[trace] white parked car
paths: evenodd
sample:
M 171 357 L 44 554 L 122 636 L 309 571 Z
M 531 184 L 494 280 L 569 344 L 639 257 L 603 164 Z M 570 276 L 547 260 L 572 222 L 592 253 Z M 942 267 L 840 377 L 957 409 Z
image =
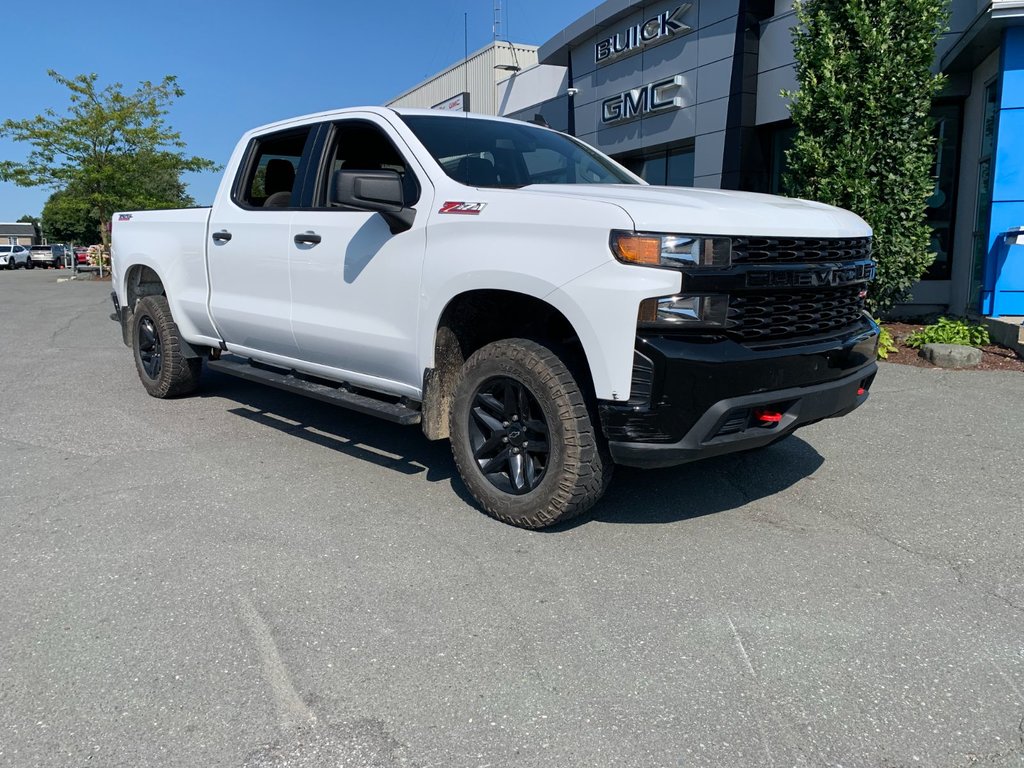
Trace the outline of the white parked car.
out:
M 32 268 L 29 249 L 20 245 L 0 245 L 0 268 L 5 268 L 11 270 L 18 268 Z

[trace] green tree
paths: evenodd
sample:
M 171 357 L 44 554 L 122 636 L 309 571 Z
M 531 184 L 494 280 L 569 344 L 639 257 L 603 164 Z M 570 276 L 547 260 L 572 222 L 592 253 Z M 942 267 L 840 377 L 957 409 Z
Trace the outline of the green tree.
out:
M 157 163 L 149 163 L 147 155 L 141 154 L 120 172 L 123 184 L 124 200 L 120 208 L 148 209 L 191 206 L 196 202 L 188 195 L 184 184 L 176 173 Z M 73 183 L 67 187 L 51 194 L 43 208 L 41 225 L 49 240 L 86 244 L 96 242 L 101 219 L 87 192 L 80 189 L 77 184 Z
M 945 29 L 947 13 L 945 0 L 797 0 L 798 26 L 794 28 L 794 49 L 799 90 L 787 94 L 792 100 L 791 112 L 796 131 L 793 147 L 788 152 L 787 192 L 847 208 L 861 215 L 873 228 L 877 278 L 869 293 L 869 309 L 879 317 L 905 298 L 935 257 L 929 251 L 930 231 L 925 221 L 926 203 L 936 184 L 931 174 L 934 155 L 930 106 L 944 79 L 931 71 L 938 37 Z
M 43 115 L 21 120 L 9 119 L 0 124 L 0 134 L 32 145 L 25 161 L 0 160 L 0 180 L 11 181 L 21 186 L 47 186 L 66 193 L 87 204 L 97 224 L 96 235 L 106 248 L 109 244 L 108 224 L 114 210 L 140 207 L 169 207 L 180 204 L 185 195 L 180 179 L 182 172 L 212 170 L 216 167 L 211 160 L 185 154 L 185 141 L 165 122 L 169 105 L 185 94 L 171 75 L 156 84 L 145 80 L 130 94 L 118 82 L 99 89 L 96 73 L 69 78 L 51 70 L 47 74 L 70 91 L 70 106 L 59 110 L 47 109 Z
M 125 205 L 121 206 L 136 209 L 145 209 L 177 207 L 187 207 L 195 204 L 194 199 L 189 196 L 173 156 L 163 152 L 140 152 L 130 158 L 130 162 L 118 172 L 124 181 Z
M 42 213 L 42 228 L 50 242 L 73 242 L 79 244 L 90 244 L 96 239 L 100 222 L 87 199 L 64 189 L 50 195 L 45 204 Z

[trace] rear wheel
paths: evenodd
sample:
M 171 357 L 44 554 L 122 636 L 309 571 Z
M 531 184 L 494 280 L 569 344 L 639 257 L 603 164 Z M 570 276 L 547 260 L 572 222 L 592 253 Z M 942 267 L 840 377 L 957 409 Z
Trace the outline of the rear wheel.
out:
M 25 268 L 28 269 L 34 269 L 34 263 L 30 257 L 26 261 Z
M 526 528 L 542 528 L 568 520 L 586 511 L 604 494 L 613 466 L 581 387 L 564 362 L 550 348 L 528 339 L 509 339 L 487 344 L 467 360 L 457 381 L 450 419 L 450 435 L 454 459 L 464 482 L 483 510 L 500 521 Z
M 179 331 L 171 315 L 165 296 L 147 296 L 139 300 L 133 313 L 132 334 L 132 345 L 137 369 L 141 382 L 151 396 L 159 398 L 168 398 L 193 393 L 198 387 L 202 361 L 198 358 L 188 358 L 184 356 Z

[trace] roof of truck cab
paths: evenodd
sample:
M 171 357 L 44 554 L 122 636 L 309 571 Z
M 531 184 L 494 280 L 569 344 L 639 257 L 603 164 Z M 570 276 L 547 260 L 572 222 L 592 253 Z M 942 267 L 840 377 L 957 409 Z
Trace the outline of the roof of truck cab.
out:
M 503 117 L 470 112 L 462 112 L 424 108 L 398 108 L 391 110 L 403 116 L 459 117 L 473 119 L 479 119 L 510 123 L 523 124 L 524 121 Z
M 370 113 L 382 116 L 397 114 L 401 116 L 417 116 L 450 117 L 460 116 L 467 119 L 479 119 L 522 124 L 523 121 L 471 112 L 457 112 L 419 108 L 396 108 L 373 106 L 359 106 L 325 111 L 293 117 L 256 127 L 246 132 L 246 134 L 255 134 L 312 122 L 323 121 L 358 113 Z

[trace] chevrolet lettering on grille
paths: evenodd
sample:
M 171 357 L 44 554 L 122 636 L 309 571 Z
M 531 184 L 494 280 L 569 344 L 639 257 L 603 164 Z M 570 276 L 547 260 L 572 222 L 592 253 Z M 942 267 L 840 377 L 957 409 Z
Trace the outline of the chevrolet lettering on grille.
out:
M 873 264 L 865 263 L 848 266 L 838 267 L 817 266 L 805 269 L 759 270 L 747 272 L 746 279 L 746 288 L 784 287 L 838 287 L 872 280 L 876 272 Z

